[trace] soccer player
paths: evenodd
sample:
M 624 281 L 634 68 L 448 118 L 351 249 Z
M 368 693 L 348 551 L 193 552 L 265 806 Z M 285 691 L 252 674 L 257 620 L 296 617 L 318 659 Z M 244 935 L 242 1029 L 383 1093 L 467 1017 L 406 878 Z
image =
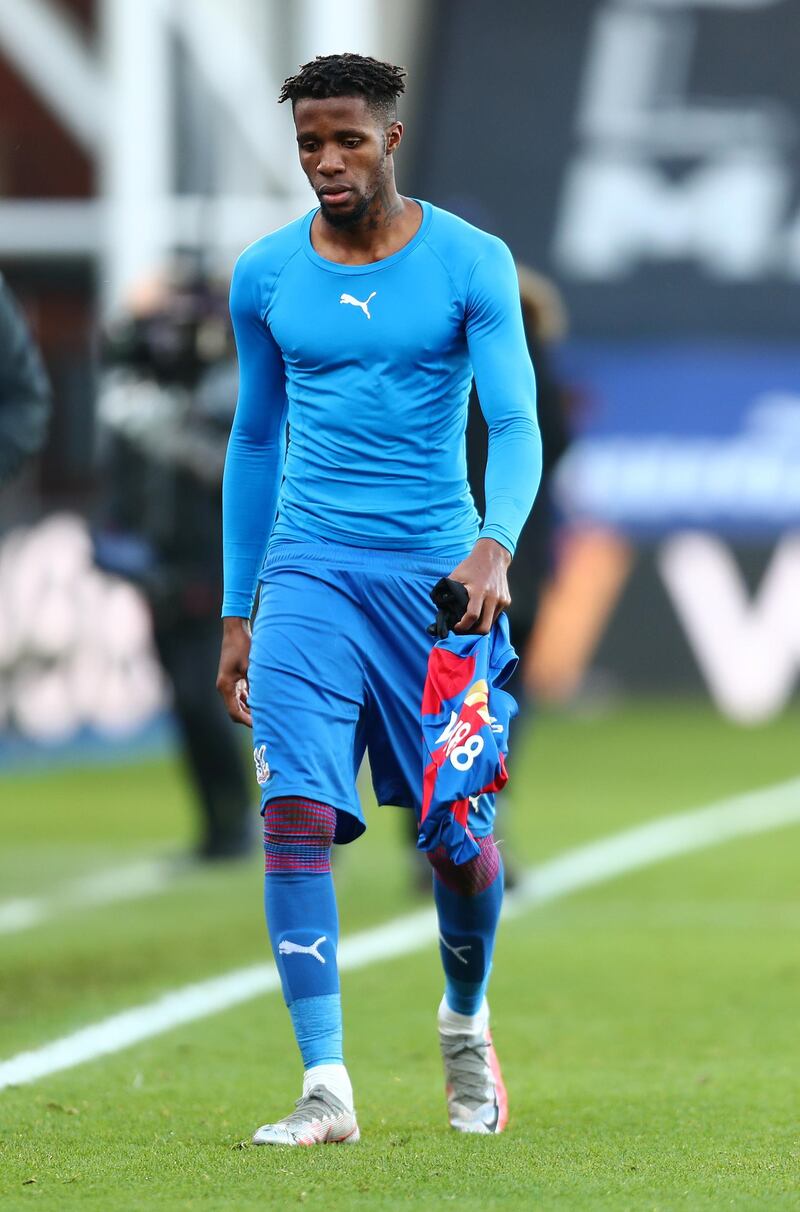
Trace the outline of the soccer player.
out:
M 539 483 L 541 450 L 535 412 L 535 382 L 523 334 L 517 278 L 510 253 L 500 240 L 429 204 L 398 195 L 393 161 L 403 133 L 395 102 L 404 89 L 404 70 L 368 57 L 346 54 L 320 57 L 285 81 L 279 100 L 292 103 L 300 161 L 319 203 L 318 209 L 249 246 L 237 261 L 231 288 L 231 309 L 240 363 L 240 393 L 228 450 L 223 491 L 225 596 L 218 686 L 234 719 L 253 727 L 256 774 L 262 790 L 266 862 L 265 909 L 274 953 L 304 1066 L 302 1093 L 294 1112 L 257 1130 L 255 1144 L 354 1142 L 359 1138 L 351 1085 L 344 1063 L 337 959 L 338 919 L 330 864 L 331 844 L 353 841 L 365 828 L 355 788 L 355 774 L 367 749 L 377 801 L 420 811 L 423 772 L 420 709 L 430 647 L 431 587 L 444 575 L 464 583 L 470 599 L 456 631 L 487 634 L 508 603 L 507 568 Z M 493 799 L 477 798 L 468 820 L 480 854 L 457 866 L 441 848 L 431 853 L 445 987 L 438 1018 L 451 1126 L 462 1132 L 499 1133 L 507 1119 L 505 1092 L 489 1034 L 486 989 L 503 892 L 502 864 L 493 837 Z M 464 434 L 473 373 L 489 431 L 485 517 L 481 526 L 466 481 Z M 258 579 L 262 592 L 252 635 L 249 622 Z

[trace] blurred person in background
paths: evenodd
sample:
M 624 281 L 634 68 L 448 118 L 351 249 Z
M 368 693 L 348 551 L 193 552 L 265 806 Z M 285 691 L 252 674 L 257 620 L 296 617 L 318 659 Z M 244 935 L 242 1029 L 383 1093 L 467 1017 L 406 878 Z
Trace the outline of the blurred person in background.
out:
M 52 405 L 50 387 L 41 358 L 18 306 L 4 279 L 0 274 L 0 488 L 11 479 L 27 459 L 40 450 L 45 442 Z
M 525 653 L 535 625 L 543 589 L 554 572 L 556 513 L 551 491 L 552 477 L 556 464 L 570 444 L 569 395 L 554 371 L 549 349 L 567 334 L 567 315 L 560 292 L 552 281 L 519 263 L 517 269 L 526 339 L 537 382 L 537 412 L 542 441 L 542 477 L 532 510 L 522 530 L 514 558 L 509 569 L 510 605 L 507 609 L 512 644 L 519 656 L 519 663 L 505 687 L 517 700 L 519 712 L 512 727 L 518 731 L 530 702 L 525 683 Z M 468 477 L 478 511 L 483 516 L 485 509 L 484 487 L 487 455 L 487 430 L 482 420 L 477 393 L 473 390 L 466 433 Z
M 508 574 L 511 602 L 506 612 L 509 621 L 511 642 L 520 660 L 505 687 L 515 698 L 520 710 L 512 726 L 516 732 L 532 706 L 525 679 L 525 656 L 537 619 L 542 592 L 554 572 L 556 513 L 551 491 L 553 470 L 570 443 L 569 395 L 553 369 L 550 348 L 565 337 L 568 324 L 564 302 L 554 282 L 526 266 L 517 263 L 525 335 L 537 382 L 537 412 L 542 441 L 542 477 L 533 508 L 522 530 Z M 488 439 L 477 393 L 473 386 L 470 399 L 466 441 L 468 478 L 478 513 L 485 515 L 485 481 Z M 421 891 L 427 891 L 430 877 L 423 855 L 416 849 L 417 831 L 415 821 L 409 821 L 414 881 Z M 515 886 L 516 870 L 507 845 L 504 854 L 506 888 Z M 505 825 L 512 801 L 507 788 L 497 812 Z
M 201 829 L 196 855 L 207 860 L 235 858 L 248 853 L 253 839 L 249 779 L 238 735 L 215 690 L 222 567 L 220 497 L 225 451 L 236 398 L 236 371 L 227 308 L 227 293 L 190 266 L 178 265 L 166 275 L 141 283 L 130 298 L 128 314 L 109 326 L 102 339 L 103 368 L 97 411 L 100 491 L 94 531 L 95 560 L 101 568 L 136 583 L 150 606 L 156 650 L 171 687 L 183 754 L 200 811 Z

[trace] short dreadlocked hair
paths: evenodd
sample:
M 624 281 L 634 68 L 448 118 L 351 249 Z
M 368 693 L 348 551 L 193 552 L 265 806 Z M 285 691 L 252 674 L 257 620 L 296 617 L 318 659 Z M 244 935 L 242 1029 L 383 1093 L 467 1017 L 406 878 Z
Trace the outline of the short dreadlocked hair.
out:
M 298 73 L 285 79 L 278 98 L 279 102 L 291 101 L 293 107 L 302 98 L 324 99 L 334 97 L 363 96 L 371 109 L 390 122 L 396 117 L 396 100 L 405 90 L 405 69 L 370 57 L 352 53 L 318 56 L 314 60 L 302 65 Z

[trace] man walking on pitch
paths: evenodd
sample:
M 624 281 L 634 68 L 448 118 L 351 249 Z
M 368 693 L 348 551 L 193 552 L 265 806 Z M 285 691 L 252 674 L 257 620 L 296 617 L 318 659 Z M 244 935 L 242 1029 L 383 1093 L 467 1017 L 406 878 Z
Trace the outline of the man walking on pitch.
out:
M 304 1066 L 303 1090 L 294 1112 L 257 1130 L 255 1143 L 293 1144 L 356 1141 L 359 1134 L 343 1049 L 337 957 L 338 920 L 330 864 L 331 845 L 354 840 L 365 828 L 355 788 L 355 773 L 368 749 L 377 801 L 420 810 L 423 778 L 420 713 L 429 652 L 430 589 L 444 575 L 464 584 L 470 601 L 455 631 L 488 634 L 509 600 L 506 571 L 538 485 L 542 456 L 535 416 L 535 382 L 524 338 L 516 273 L 506 245 L 440 209 L 397 194 L 393 158 L 404 131 L 395 114 L 405 72 L 392 65 L 350 54 L 317 58 L 284 83 L 280 100 L 292 102 L 300 160 L 320 207 L 246 249 L 236 265 L 231 288 L 231 309 L 240 362 L 240 393 L 227 456 L 223 495 L 225 573 L 224 630 L 218 684 L 234 720 L 253 726 L 256 773 L 262 789 L 266 862 L 265 903 L 270 936 Z M 458 866 L 441 846 L 430 853 L 446 986 L 438 1018 L 451 1125 L 462 1132 L 499 1133 L 506 1122 L 505 1093 L 490 1038 L 485 993 L 502 899 L 502 866 L 493 836 L 493 796 L 479 796 L 470 807 L 469 825 L 480 853 Z M 474 372 L 489 433 L 485 519 L 481 527 L 467 486 L 464 447 L 467 401 Z M 249 622 L 258 578 L 262 594 L 251 640 Z

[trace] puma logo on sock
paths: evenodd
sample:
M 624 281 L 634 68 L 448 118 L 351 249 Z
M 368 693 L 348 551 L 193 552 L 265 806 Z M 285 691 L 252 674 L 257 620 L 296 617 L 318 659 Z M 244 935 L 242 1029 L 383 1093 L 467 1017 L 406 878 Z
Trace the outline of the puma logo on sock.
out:
M 458 947 L 454 947 L 447 942 L 441 934 L 439 936 L 440 941 L 445 948 L 452 953 L 458 961 L 466 965 L 470 962 L 462 953 L 471 950 L 471 945 L 462 945 Z
M 322 964 L 326 963 L 325 958 L 319 953 L 318 949 L 321 944 L 327 940 L 327 936 L 322 935 L 312 945 L 306 946 L 295 943 L 289 940 L 282 940 L 279 944 L 278 950 L 281 955 L 287 955 L 295 953 L 311 955 Z
M 340 297 L 340 304 L 349 304 L 360 308 L 364 313 L 367 319 L 371 319 L 371 316 L 368 305 L 378 292 L 373 291 L 365 301 L 360 301 L 348 293 L 342 293 Z

